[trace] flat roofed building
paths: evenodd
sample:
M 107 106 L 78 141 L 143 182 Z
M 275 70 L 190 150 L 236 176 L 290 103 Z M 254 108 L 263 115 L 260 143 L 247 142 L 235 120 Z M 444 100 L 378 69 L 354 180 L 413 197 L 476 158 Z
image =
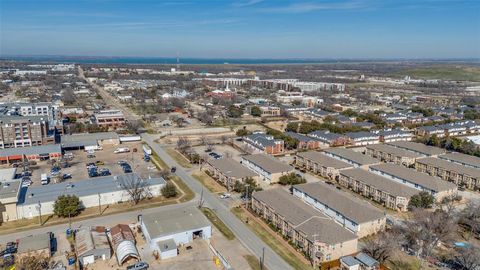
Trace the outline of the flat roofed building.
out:
M 115 128 L 122 127 L 125 123 L 125 118 L 123 113 L 119 110 L 103 110 L 95 113 L 94 114 L 92 118 L 92 122 L 100 126 L 104 126 L 110 128 Z
M 427 173 L 433 176 L 439 177 L 443 180 L 455 183 L 458 186 L 464 186 L 469 189 L 476 190 L 480 190 L 480 168 L 469 167 L 438 158 L 428 157 L 427 158 L 417 159 L 415 166 L 416 170 L 420 172 Z
M 343 228 L 337 224 L 331 219 L 315 209 L 299 200 L 281 188 L 277 188 L 264 191 L 254 192 L 252 196 L 252 209 L 265 220 L 273 224 L 281 233 L 315 260 L 316 264 L 337 259 L 345 255 L 355 253 L 357 250 L 358 238 L 351 232 Z
M 379 159 L 385 162 L 390 162 L 399 165 L 409 166 L 414 164 L 416 159 L 422 157 L 422 155 L 400 148 L 396 148 L 396 147 L 384 144 L 375 144 L 366 146 L 365 154 L 371 157 Z
M 27 116 L 11 115 L 13 116 L 0 115 L 0 148 L 8 148 L 25 147 L 36 146 L 54 143 L 55 141 L 53 134 L 55 133 L 49 131 L 48 117 L 44 116 Z
M 155 213 L 143 214 L 141 218 L 140 225 L 146 240 L 152 251 L 162 252 L 161 244 L 170 239 L 172 239 L 177 246 L 189 243 L 195 239 L 199 238 L 204 239 L 209 239 L 212 234 L 211 224 L 210 223 L 200 210 L 192 206 L 186 206 L 186 207 L 164 210 Z
M 20 162 L 24 160 L 24 159 L 29 160 L 42 160 L 53 159 L 62 157 L 62 150 L 60 145 L 56 144 L 52 144 L 48 145 L 45 145 L 28 147 L 0 149 L 0 163 L 11 163 Z
M 242 157 L 242 164 L 259 175 L 261 180 L 271 183 L 278 182 L 279 178 L 284 175 L 294 172 L 294 168 L 289 165 L 282 162 L 270 156 L 263 154 L 255 154 L 251 155 L 247 155 Z
M 384 164 L 370 166 L 369 170 L 372 172 L 388 178 L 397 182 L 403 184 L 421 191 L 427 191 L 435 197 L 437 201 L 441 201 L 444 197 L 448 197 L 457 194 L 457 186 L 454 184 L 431 176 L 427 174 L 416 171 L 413 169 L 406 168 L 406 167 L 388 163 Z
M 0 192 L 0 200 L 1 218 L 0 222 L 4 222 L 13 220 L 17 220 L 17 205 L 18 199 L 21 189 L 21 180 L 14 180 L 4 181 L 0 182 L 1 187 Z
M 298 152 L 295 158 L 295 165 L 306 169 L 307 170 L 326 178 L 333 179 L 331 180 L 337 179 L 340 170 L 353 167 L 353 165 L 328 156 L 321 152 L 313 151 L 307 152 Z
M 47 233 L 43 233 L 34 235 L 30 235 L 26 237 L 21 238 L 18 240 L 17 257 L 19 260 L 24 257 L 28 257 L 32 256 L 50 258 L 51 256 L 51 233 L 49 232 Z
M 443 155 L 439 155 L 438 158 L 450 161 L 451 162 L 463 165 L 469 167 L 480 169 L 480 157 L 454 152 L 450 153 L 444 154 Z
M 376 174 L 370 172 L 360 168 L 354 168 L 352 169 L 341 170 L 339 178 L 339 184 L 381 204 L 390 209 L 402 211 L 408 211 L 407 207 L 411 197 L 419 192 L 419 191 Z
M 342 148 L 332 148 L 325 150 L 323 153 L 326 155 L 345 162 L 354 166 L 355 167 L 363 167 L 368 166 L 373 164 L 377 164 L 381 162 L 380 160 L 364 155 L 362 153 L 354 151 L 350 149 Z
M 61 137 L 61 142 L 62 148 L 67 149 L 84 149 L 85 147 L 92 146 L 115 145 L 120 144 L 120 139 L 119 135 L 115 132 L 101 132 L 97 133 L 83 133 L 79 134 L 65 135 Z
M 398 142 L 394 142 L 386 143 L 389 145 L 406 150 L 417 153 L 424 156 L 437 156 L 445 153 L 446 151 L 444 149 L 432 146 L 428 146 L 424 144 L 420 143 L 413 142 L 397 141 Z
M 321 182 L 302 184 L 293 186 L 293 195 L 299 198 L 333 219 L 339 224 L 345 228 L 353 232 L 361 238 L 378 232 L 384 230 L 386 221 L 385 214 L 377 208 L 362 200 L 351 196 L 346 192 L 337 190 L 336 188 Z
M 161 195 L 161 189 L 166 183 L 163 178 L 149 178 L 140 180 L 136 174 L 132 173 L 116 176 L 109 176 L 92 178 L 74 182 L 64 182 L 55 184 L 32 186 L 20 193 L 17 205 L 17 219 L 38 217 L 40 210 L 37 208 L 40 206 L 42 215 L 53 214 L 54 201 L 61 195 L 77 195 L 85 208 L 94 207 L 98 207 L 99 198 L 103 205 L 113 204 L 130 201 L 131 197 L 127 191 L 127 188 L 138 181 L 145 181 L 148 196 L 154 197 Z
M 252 178 L 256 181 L 259 175 L 242 165 L 238 162 L 231 158 L 222 158 L 220 159 L 208 159 L 206 163 L 206 168 L 212 177 L 224 185 L 230 187 L 232 187 L 236 181 L 244 182 L 248 178 Z

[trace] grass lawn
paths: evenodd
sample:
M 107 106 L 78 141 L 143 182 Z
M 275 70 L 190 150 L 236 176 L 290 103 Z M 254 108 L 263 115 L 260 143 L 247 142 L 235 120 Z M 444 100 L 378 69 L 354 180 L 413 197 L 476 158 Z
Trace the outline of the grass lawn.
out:
M 289 244 L 285 241 L 280 240 L 270 232 L 265 230 L 256 220 L 249 219 L 249 223 L 245 223 L 246 217 L 247 217 L 244 209 L 240 207 L 235 207 L 230 210 L 243 222 L 260 238 L 271 248 L 289 264 L 295 269 L 313 269 L 311 265 L 304 262 L 297 256 L 301 254 L 295 254 L 288 249 L 284 247 Z
M 152 153 L 151 158 L 154 164 L 157 168 L 159 170 L 168 170 L 170 169 L 168 165 L 157 155 L 157 153 L 152 150 Z
M 173 181 L 182 192 L 183 192 L 184 196 L 181 197 L 179 201 L 180 203 L 185 202 L 192 200 L 195 196 L 195 195 L 191 189 L 178 177 L 178 176 L 174 175 L 170 177 L 170 181 Z
M 235 235 L 233 233 L 217 216 L 212 210 L 206 207 L 202 207 L 201 209 L 204 214 L 215 226 L 228 240 L 232 240 L 235 239 Z
M 213 193 L 226 192 L 226 188 L 217 182 L 211 177 L 204 172 L 202 171 L 197 171 L 192 174 L 192 176 L 197 180 L 211 192 Z
M 243 257 L 247 262 L 252 270 L 261 270 L 260 266 L 260 262 L 258 258 L 256 256 L 252 255 L 243 255 Z M 265 265 L 263 268 L 264 269 L 266 269 Z
M 188 160 L 181 154 L 179 152 L 172 148 L 167 148 L 166 151 L 179 165 L 185 168 L 191 168 L 192 166 Z
M 451 65 L 435 65 L 433 66 L 401 70 L 390 75 L 410 76 L 413 78 L 434 79 L 453 80 L 457 80 L 480 81 L 480 68 L 476 67 L 457 66 Z

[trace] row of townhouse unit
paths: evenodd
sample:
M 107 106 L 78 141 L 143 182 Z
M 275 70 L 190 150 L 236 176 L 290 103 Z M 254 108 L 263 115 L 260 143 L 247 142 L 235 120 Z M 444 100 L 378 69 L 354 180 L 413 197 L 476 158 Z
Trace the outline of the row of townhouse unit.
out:
M 283 140 L 277 139 L 270 135 L 264 133 L 256 132 L 256 133 L 249 135 L 243 137 L 242 139 L 244 144 L 249 148 L 255 152 L 260 153 L 264 153 L 272 155 L 281 154 L 285 152 L 285 145 Z
M 463 121 L 433 126 L 423 126 L 416 128 L 415 133 L 420 136 L 429 136 L 436 135 L 437 137 L 456 136 L 460 136 L 470 134 L 475 134 L 480 133 L 480 124 L 474 121 L 468 120 Z

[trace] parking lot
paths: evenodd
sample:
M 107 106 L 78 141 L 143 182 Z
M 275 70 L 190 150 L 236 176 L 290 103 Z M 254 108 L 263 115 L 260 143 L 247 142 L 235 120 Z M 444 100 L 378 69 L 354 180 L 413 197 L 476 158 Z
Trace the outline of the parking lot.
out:
M 68 157 L 70 152 L 73 157 L 67 161 L 65 166 L 62 164 L 59 171 L 55 173 L 51 170 L 54 166 L 52 160 L 40 161 L 36 161 L 36 165 L 30 165 L 29 169 L 31 173 L 32 186 L 41 185 L 41 178 L 42 174 L 46 174 L 50 179 L 50 183 L 57 181 L 77 181 L 90 178 L 87 168 L 87 164 L 92 163 L 96 163 L 98 168 L 97 171 L 109 171 L 110 175 L 116 175 L 123 174 L 124 170 L 117 162 L 124 161 L 130 165 L 131 169 L 142 177 L 147 177 L 150 175 L 154 175 L 157 171 L 151 162 L 144 161 L 144 156 L 141 142 L 128 142 L 117 146 L 109 145 L 103 146 L 103 149 L 95 151 L 93 155 L 89 154 L 83 150 L 66 151 Z M 113 153 L 118 148 L 125 148 L 129 148 L 130 151 L 125 153 Z M 22 172 L 24 168 L 20 167 L 17 170 L 17 174 Z M 63 179 L 63 175 L 70 175 L 69 179 Z M 8 168 L 12 165 L 2 165 L 2 168 Z
M 208 155 L 210 159 L 211 158 L 214 158 L 214 153 L 219 155 L 222 157 L 230 157 L 234 159 L 235 160 L 240 161 L 243 154 L 238 150 L 229 145 L 225 144 L 217 144 L 215 145 L 211 145 L 210 149 L 212 150 L 208 152 L 205 151 L 209 148 L 208 147 L 203 145 L 201 146 L 196 146 L 192 148 L 196 151 L 196 152 L 202 156 Z

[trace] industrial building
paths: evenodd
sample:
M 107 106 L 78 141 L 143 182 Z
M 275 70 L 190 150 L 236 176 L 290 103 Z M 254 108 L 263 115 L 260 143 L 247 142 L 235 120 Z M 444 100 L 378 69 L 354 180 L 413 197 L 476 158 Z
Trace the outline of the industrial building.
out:
M 279 178 L 284 175 L 294 172 L 294 168 L 289 165 L 277 160 L 270 156 L 263 154 L 255 154 L 253 155 L 247 155 L 242 157 L 242 164 L 259 175 L 261 180 L 265 182 L 272 183 L 278 182 Z
M 20 162 L 26 160 L 40 160 L 57 159 L 62 157 L 62 150 L 59 144 L 50 144 L 48 145 L 34 146 L 30 147 L 12 148 L 0 149 L 0 163 L 5 164 Z
M 61 141 L 61 145 L 64 150 L 72 150 L 93 148 L 100 147 L 104 145 L 117 145 L 121 143 L 119 135 L 115 132 L 101 132 L 97 133 L 84 133 L 80 134 L 66 135 L 62 136 Z
M 128 225 L 124 224 L 118 224 L 110 229 L 110 235 L 112 247 L 114 249 L 117 261 L 120 266 L 128 262 L 132 261 L 136 261 L 140 260 L 140 256 L 136 247 L 136 241 L 133 233 L 131 229 Z
M 324 262 L 335 260 L 343 256 L 357 252 L 358 237 L 353 233 L 339 225 L 330 218 L 326 216 L 309 205 L 302 202 L 281 188 L 277 188 L 264 191 L 254 192 L 252 196 L 252 209 L 266 221 L 273 226 L 278 229 L 281 234 L 308 255 L 312 260 L 314 264 L 319 265 Z
M 161 195 L 161 189 L 166 183 L 163 178 L 152 178 L 140 180 L 136 174 L 124 174 L 126 175 L 98 177 L 93 179 L 87 179 L 71 183 L 67 182 L 38 186 L 33 186 L 20 193 L 17 205 L 17 219 L 27 218 L 32 218 L 39 215 L 52 214 L 55 200 L 61 195 L 75 195 L 79 197 L 83 207 L 87 208 L 92 207 L 97 207 L 100 205 L 107 205 L 130 201 L 131 198 L 127 191 L 129 183 L 137 181 L 145 181 L 146 189 L 145 196 L 154 197 Z
M 385 214 L 380 210 L 364 201 L 352 196 L 345 192 L 337 190 L 336 188 L 321 182 L 302 184 L 293 186 L 293 195 L 320 211 L 334 220 L 340 225 L 356 234 L 360 238 L 382 231 L 385 227 L 386 219 Z
M 187 244 L 196 239 L 210 239 L 212 232 L 211 224 L 203 214 L 196 207 L 188 206 L 177 209 L 173 209 L 156 213 L 143 214 L 140 219 L 140 224 L 142 231 L 147 243 L 152 251 L 156 251 L 160 255 L 161 259 L 169 258 L 177 255 L 177 246 Z
M 99 226 L 100 227 L 85 228 L 79 229 L 75 234 L 75 248 L 78 260 L 83 267 L 87 267 L 89 264 L 93 264 L 97 260 L 106 260 L 110 259 L 111 255 L 111 250 L 108 238 L 105 232 L 105 227 Z
M 43 233 L 34 235 L 29 235 L 29 236 L 18 239 L 17 255 L 16 253 L 17 260 L 21 260 L 24 257 L 32 257 L 30 256 L 50 258 L 51 256 L 51 249 L 52 245 L 51 244 L 52 237 L 50 232 L 47 233 Z

